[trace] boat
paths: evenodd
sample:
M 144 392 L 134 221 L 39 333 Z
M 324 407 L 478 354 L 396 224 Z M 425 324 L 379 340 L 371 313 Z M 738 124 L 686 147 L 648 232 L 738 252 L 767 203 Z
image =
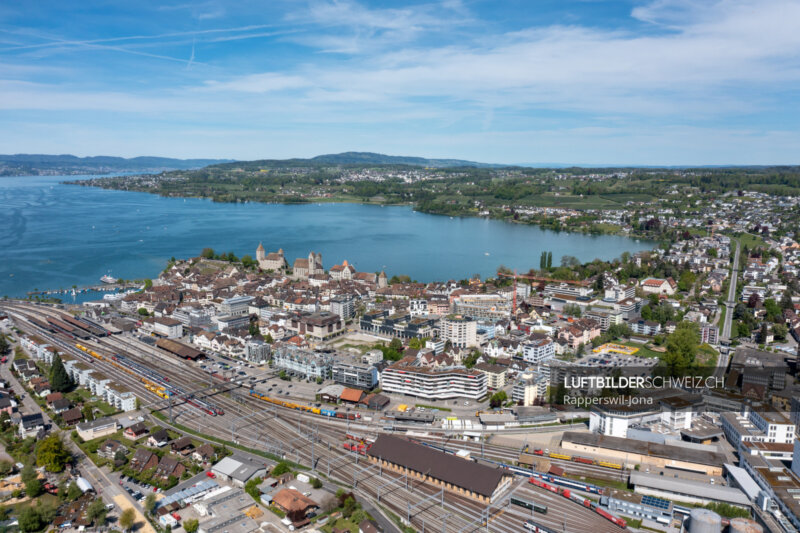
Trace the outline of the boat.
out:
M 104 283 L 108 284 L 112 284 L 117 283 L 118 280 L 108 274 L 106 274 L 99 279 Z

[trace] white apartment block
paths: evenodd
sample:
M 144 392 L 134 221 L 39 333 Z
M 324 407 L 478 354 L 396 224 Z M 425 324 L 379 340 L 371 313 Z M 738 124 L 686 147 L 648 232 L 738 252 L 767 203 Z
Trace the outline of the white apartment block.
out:
M 289 347 L 281 347 L 273 354 L 273 364 L 275 368 L 296 374 L 308 378 L 318 378 L 327 379 L 330 375 L 333 361 L 330 355 L 322 353 L 318 353 Z
M 731 445 L 738 450 L 743 442 L 756 442 L 786 444 L 792 444 L 795 439 L 795 424 L 781 413 L 768 405 L 758 404 L 754 406 L 744 405 L 740 414 L 728 413 L 721 413 L 722 429 Z
M 555 343 L 549 338 L 545 338 L 541 339 L 535 339 L 523 343 L 522 348 L 523 359 L 528 363 L 537 364 L 555 357 Z
M 454 347 L 463 348 L 478 346 L 477 339 L 477 321 L 458 317 L 449 316 L 442 319 L 440 323 L 440 332 L 439 337 L 446 342 L 449 340 Z
M 381 386 L 384 392 L 402 394 L 436 400 L 442 399 L 463 398 L 477 400 L 486 396 L 488 389 L 486 374 L 460 367 L 438 368 L 424 368 L 413 366 L 410 361 L 402 360 L 384 369 L 381 375 Z

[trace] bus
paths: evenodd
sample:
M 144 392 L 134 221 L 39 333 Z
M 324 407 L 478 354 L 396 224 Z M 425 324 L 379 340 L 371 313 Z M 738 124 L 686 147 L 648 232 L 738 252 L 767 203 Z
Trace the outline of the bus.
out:
M 527 509 L 532 510 L 539 513 L 546 514 L 547 512 L 547 506 L 537 504 L 537 503 L 526 500 L 513 496 L 509 499 L 511 504 L 523 507 Z

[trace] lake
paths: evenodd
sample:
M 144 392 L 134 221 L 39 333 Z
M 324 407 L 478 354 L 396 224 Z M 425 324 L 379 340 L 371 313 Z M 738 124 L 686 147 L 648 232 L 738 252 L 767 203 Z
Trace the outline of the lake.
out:
M 24 296 L 27 291 L 96 284 L 105 273 L 130 280 L 157 276 L 170 257 L 184 258 L 198 255 L 204 247 L 253 257 L 260 241 L 268 252 L 283 248 L 290 263 L 297 257 L 306 257 L 310 250 L 322 253 L 325 269 L 346 259 L 360 271 L 386 270 L 388 275 L 406 274 L 419 281 L 462 279 L 473 274 L 492 275 L 500 264 L 523 271 L 538 266 L 542 250 L 552 251 L 555 265 L 563 255 L 572 255 L 583 261 L 618 258 L 624 251 L 634 252 L 652 248 L 654 243 L 621 237 L 558 233 L 532 226 L 478 218 L 452 218 L 415 212 L 408 206 L 385 207 L 353 204 L 316 204 L 294 205 L 254 204 L 223 204 L 200 199 L 165 198 L 145 193 L 106 190 L 58 183 L 79 176 L 0 177 L 0 295 Z

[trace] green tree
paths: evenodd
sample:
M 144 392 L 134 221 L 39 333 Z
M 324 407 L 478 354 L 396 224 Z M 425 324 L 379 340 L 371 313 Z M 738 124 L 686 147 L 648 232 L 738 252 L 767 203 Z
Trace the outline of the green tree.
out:
M 32 464 L 28 464 L 21 470 L 21 479 L 25 487 L 25 492 L 29 497 L 34 498 L 42 494 L 43 490 L 42 484 Z
M 697 324 L 690 322 L 680 322 L 676 327 L 675 331 L 666 338 L 666 351 L 661 357 L 661 361 L 666 367 L 668 375 L 673 376 L 681 376 L 685 375 L 695 362 L 695 358 L 699 345 L 699 332 Z
M 253 259 L 251 255 L 245 255 L 241 257 L 241 262 L 244 268 L 249 268 L 253 267 L 257 265 L 257 262 Z
M 268 333 L 264 338 L 264 342 L 270 344 L 274 343 L 274 338 Z
M 781 300 L 780 305 L 782 309 L 793 309 L 794 305 L 792 299 L 792 293 L 791 289 L 784 290 Z
M 150 492 L 147 496 L 145 500 L 144 507 L 147 513 L 152 514 L 155 509 L 155 506 L 157 501 L 154 493 Z
M 287 462 L 281 461 L 272 469 L 271 474 L 272 477 L 276 477 L 284 474 L 291 471 L 291 467 Z
M 93 410 L 91 406 L 87 404 L 83 406 L 82 411 L 83 416 L 85 421 L 90 421 L 94 420 L 94 414 Z
M 502 406 L 507 400 L 507 393 L 503 390 L 495 392 L 490 399 L 490 407 L 494 408 Z
M 10 349 L 10 346 L 5 336 L 1 334 L 0 335 L 0 355 L 4 355 L 7 354 Z
M 149 312 L 144 307 L 137 309 L 137 312 L 140 316 L 145 317 L 149 316 Z
M 183 527 L 186 533 L 196 533 L 199 527 L 199 523 L 197 519 L 193 518 L 189 518 L 183 522 Z
M 11 461 L 5 460 L 0 460 L 0 476 L 6 476 L 12 473 L 14 469 L 14 465 Z
M 547 257 L 546 264 L 547 269 L 551 269 L 552 267 L 552 251 L 551 251 L 547 253 Z
M 66 493 L 66 497 L 68 501 L 73 501 L 79 498 L 82 494 L 81 489 L 74 483 L 70 483 Z
M 784 341 L 787 339 L 788 331 L 788 327 L 783 324 L 775 324 L 772 329 L 775 339 L 779 341 Z
M 66 448 L 59 434 L 54 433 L 40 441 L 36 449 L 37 466 L 44 466 L 48 472 L 59 472 L 63 471 L 67 463 L 71 460 L 71 456 L 69 452 Z
M 213 249 L 208 247 L 203 249 L 200 256 L 206 259 L 213 259 L 215 255 L 215 253 Z
M 51 389 L 58 392 L 67 392 L 73 385 L 72 380 L 67 372 L 59 355 L 60 354 L 55 354 L 52 365 L 50 369 L 49 382 L 50 380 Z
M 23 509 L 18 516 L 19 528 L 23 533 L 27 533 L 39 531 L 44 525 L 42 522 L 41 516 L 36 508 L 29 506 Z
M 152 279 L 148 279 L 150 278 L 144 280 L 144 289 L 147 290 L 151 289 L 153 285 L 153 283 Z
M 134 525 L 136 516 L 135 512 L 133 508 L 126 508 L 121 514 L 119 518 L 119 523 L 125 532 L 126 531 L 130 530 L 133 525 Z
M 105 522 L 107 511 L 103 502 L 101 499 L 95 499 L 88 507 L 86 512 L 87 514 L 87 518 L 92 521 L 96 525 L 100 525 Z

